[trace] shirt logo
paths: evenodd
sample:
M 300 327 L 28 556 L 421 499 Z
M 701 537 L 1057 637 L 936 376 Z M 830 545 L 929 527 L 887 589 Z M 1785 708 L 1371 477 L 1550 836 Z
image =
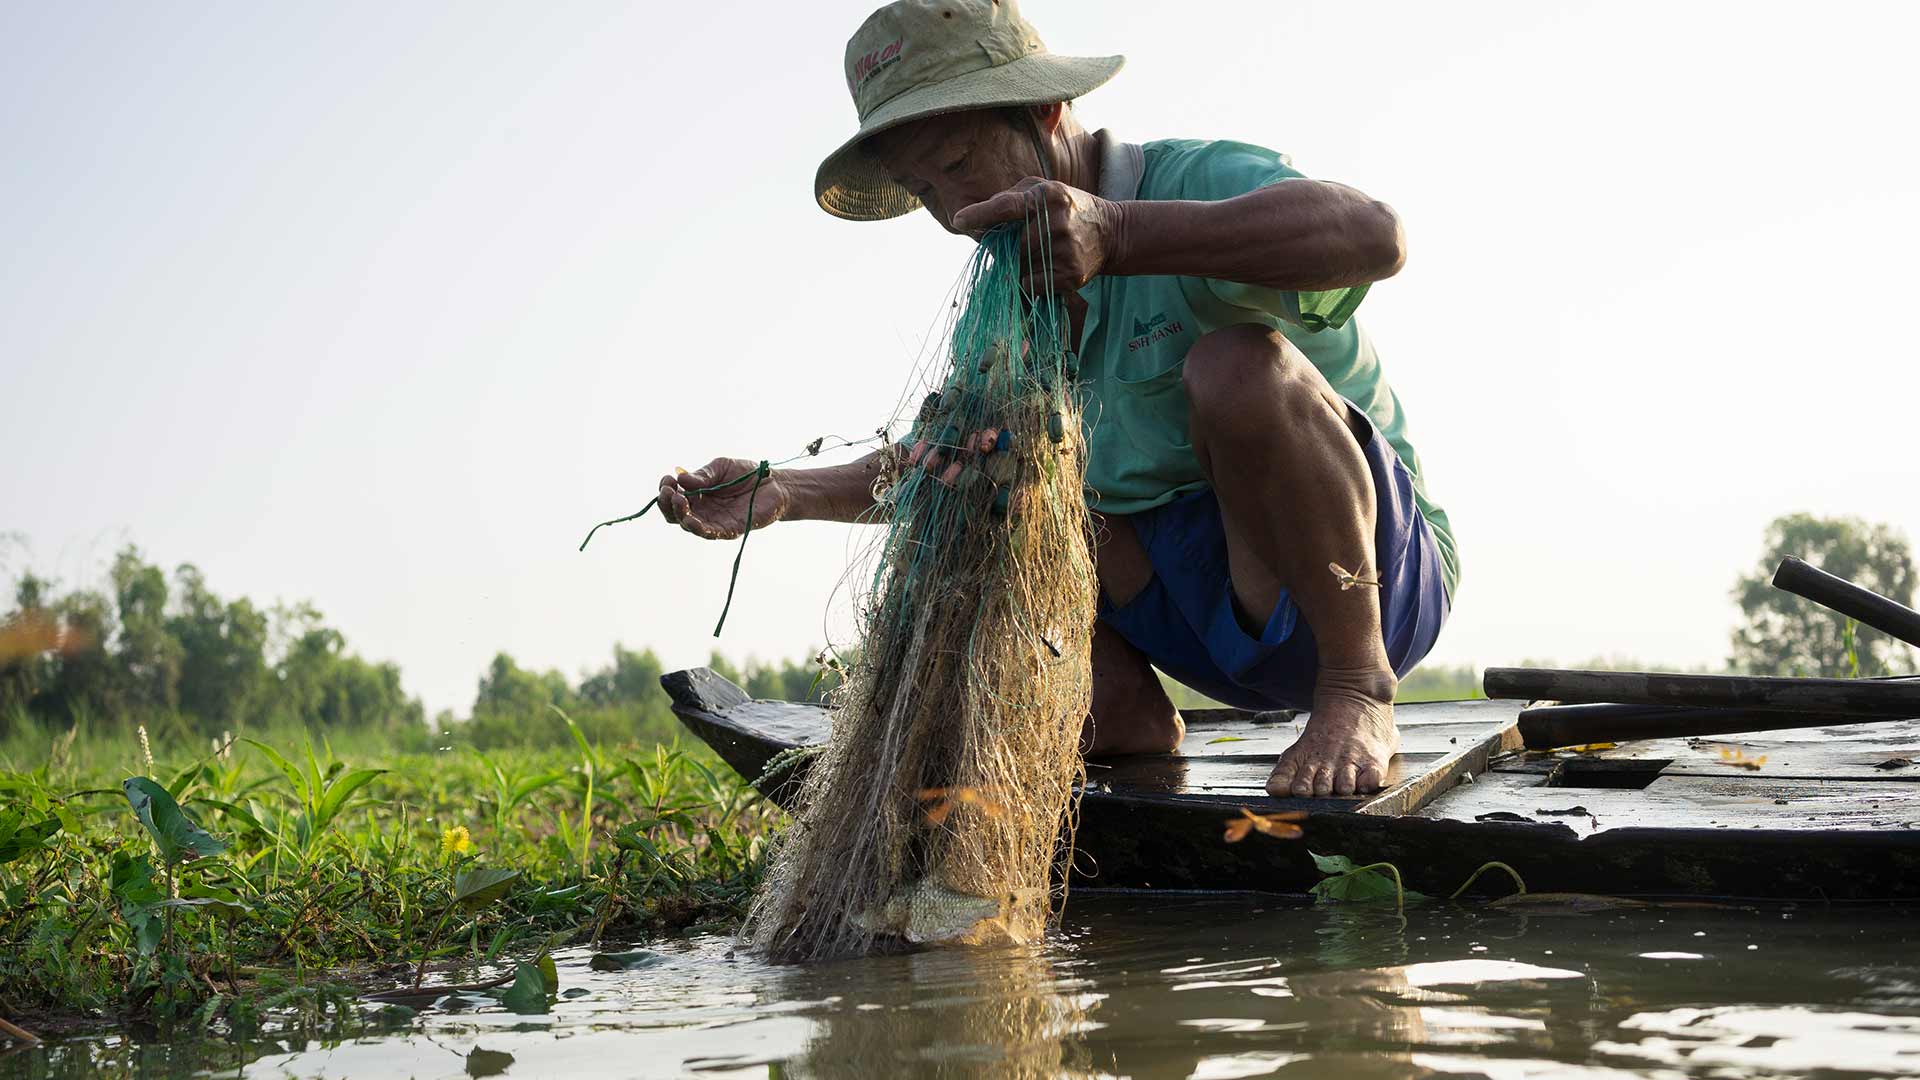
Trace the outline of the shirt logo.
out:
M 1166 313 L 1159 313 L 1144 321 L 1137 318 L 1133 321 L 1132 336 L 1127 345 L 1129 352 L 1137 351 L 1184 332 L 1184 327 L 1179 321 L 1169 322 Z
M 882 48 L 868 52 L 854 63 L 851 69 L 852 81 L 856 89 L 864 86 L 873 76 L 902 59 L 904 38 L 899 38 Z

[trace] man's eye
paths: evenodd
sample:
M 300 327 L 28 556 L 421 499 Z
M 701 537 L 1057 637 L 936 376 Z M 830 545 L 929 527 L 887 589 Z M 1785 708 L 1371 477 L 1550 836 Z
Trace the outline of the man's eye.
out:
M 944 173 L 948 175 L 956 175 L 963 171 L 969 160 L 969 156 L 963 156 L 944 168 Z

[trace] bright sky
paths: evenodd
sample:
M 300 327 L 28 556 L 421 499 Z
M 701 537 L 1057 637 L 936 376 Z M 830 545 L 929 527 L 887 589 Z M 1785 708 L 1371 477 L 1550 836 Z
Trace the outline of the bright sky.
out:
M 815 164 L 853 129 L 840 55 L 870 0 L 784 5 L 736 0 L 695 4 L 10 4 L 0 16 L 0 332 L 0 530 L 26 533 L 38 570 L 89 583 L 126 539 L 164 565 L 194 561 L 223 595 L 313 600 L 365 656 L 397 661 L 430 708 L 464 708 L 494 651 L 572 672 L 602 662 L 617 639 L 684 666 L 706 657 L 734 551 L 645 521 L 573 549 L 591 522 L 640 507 L 664 470 L 721 454 L 779 458 L 823 433 L 865 434 L 885 417 L 969 250 L 922 215 L 879 225 L 834 221 L 810 202 Z M 1619 653 L 1687 665 L 1720 661 L 1735 612 L 1727 592 L 1777 513 L 1855 514 L 1920 534 L 1912 419 L 1920 378 L 1909 312 L 1920 209 L 1910 56 L 1920 14 L 1889 3 L 1764 4 L 1030 0 L 1025 10 L 1056 52 L 1129 55 L 1128 68 L 1079 106 L 1082 121 L 1129 138 L 1230 137 L 1286 150 L 1308 174 L 1352 183 L 1398 208 L 1411 238 L 1408 268 L 1361 308 L 1462 548 L 1464 581 L 1434 661 L 1492 663 Z M 850 527 L 804 524 L 754 537 L 722 649 L 795 657 L 847 622 L 828 599 L 848 556 Z

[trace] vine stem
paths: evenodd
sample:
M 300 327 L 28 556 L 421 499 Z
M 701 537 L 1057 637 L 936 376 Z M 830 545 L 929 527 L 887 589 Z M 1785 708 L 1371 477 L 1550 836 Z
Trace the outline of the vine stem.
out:
M 1484 873 L 1490 869 L 1498 868 L 1508 874 L 1512 879 L 1517 889 L 1516 895 L 1525 895 L 1528 890 L 1521 876 L 1510 866 L 1504 862 L 1490 861 L 1481 866 L 1450 896 L 1449 900 L 1458 899 Z
M 1405 892 L 1404 887 L 1398 867 L 1390 862 L 1378 862 L 1360 867 L 1348 873 L 1355 874 L 1370 870 L 1384 869 L 1391 875 L 1396 887 L 1396 909 L 1404 912 Z

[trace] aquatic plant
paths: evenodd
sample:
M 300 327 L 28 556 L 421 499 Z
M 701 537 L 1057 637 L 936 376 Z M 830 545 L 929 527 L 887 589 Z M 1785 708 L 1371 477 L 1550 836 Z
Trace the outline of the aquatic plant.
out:
M 624 938 L 738 924 L 758 879 L 763 838 L 782 816 L 735 777 L 678 748 L 623 750 L 594 744 L 593 806 L 587 810 L 578 744 L 571 750 L 392 754 L 375 769 L 344 763 L 330 746 L 291 756 L 261 739 L 208 755 L 206 743 L 154 740 L 155 769 L 122 782 L 118 762 L 146 763 L 137 746 L 82 737 L 65 743 L 69 754 L 28 771 L 0 769 L 0 1014 L 45 1032 L 38 1019 L 128 1015 L 198 1026 L 349 1019 L 356 994 L 420 982 L 428 1001 L 452 983 L 470 987 L 457 974 L 535 956 L 558 943 L 602 934 Z M 628 825 L 657 855 L 642 857 L 605 842 Z

